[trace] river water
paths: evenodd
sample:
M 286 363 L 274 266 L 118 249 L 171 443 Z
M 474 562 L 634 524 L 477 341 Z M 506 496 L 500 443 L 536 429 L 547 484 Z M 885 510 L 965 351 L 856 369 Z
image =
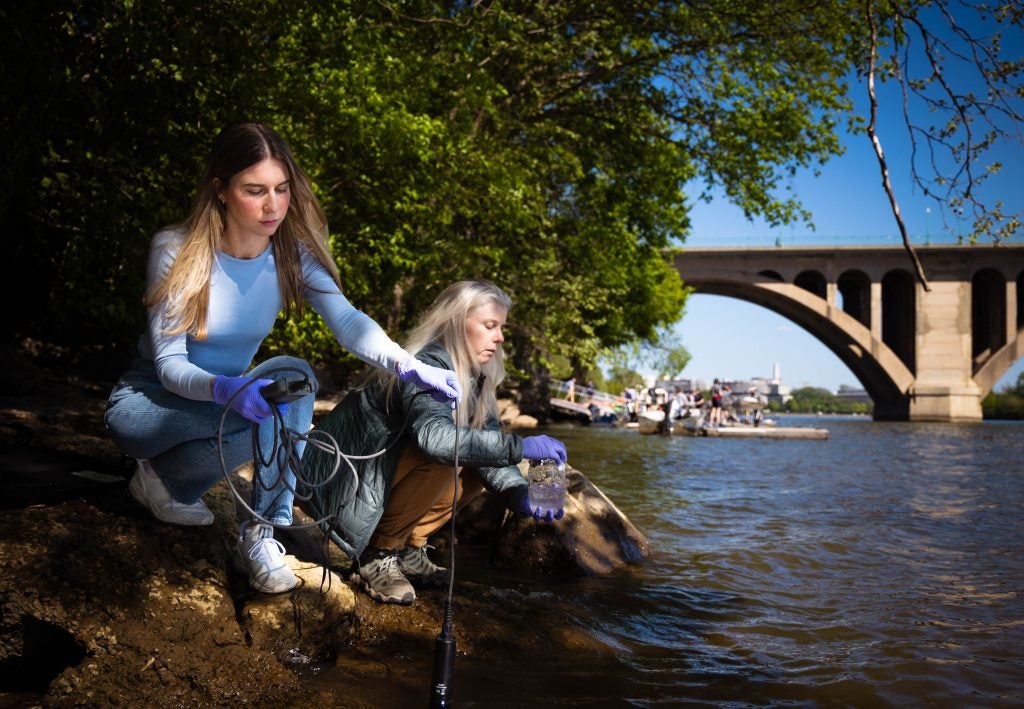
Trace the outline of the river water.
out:
M 522 622 L 570 623 L 608 650 L 533 663 L 512 655 L 506 663 L 458 658 L 456 706 L 489 707 L 554 706 L 898 706 L 979 707 L 1024 706 L 1024 424 L 932 424 L 873 422 L 866 418 L 790 417 L 783 424 L 829 428 L 829 440 L 750 440 L 646 436 L 629 429 L 564 427 L 547 430 L 567 443 L 571 463 L 598 485 L 649 539 L 653 555 L 644 563 L 607 576 L 562 583 L 507 578 L 522 606 Z M 483 568 L 469 559 L 459 573 L 479 579 Z

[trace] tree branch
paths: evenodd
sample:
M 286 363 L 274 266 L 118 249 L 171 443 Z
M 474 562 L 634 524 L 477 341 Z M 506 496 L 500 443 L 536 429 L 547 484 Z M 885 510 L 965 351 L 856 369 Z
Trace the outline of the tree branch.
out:
M 878 160 L 882 178 L 882 183 L 887 195 L 902 238 L 904 246 L 913 264 L 918 278 L 926 292 L 931 291 L 921 262 L 910 240 L 889 176 L 889 172 L 881 142 L 877 134 L 876 125 L 878 103 L 875 86 L 876 63 L 878 51 L 878 35 L 873 10 L 873 0 L 866 0 L 866 16 L 871 30 L 869 65 L 867 76 L 867 82 L 870 105 L 870 118 L 867 131 Z

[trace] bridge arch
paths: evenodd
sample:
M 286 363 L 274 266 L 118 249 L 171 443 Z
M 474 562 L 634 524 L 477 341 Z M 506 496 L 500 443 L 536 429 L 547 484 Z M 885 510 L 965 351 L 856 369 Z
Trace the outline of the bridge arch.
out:
M 974 373 L 974 380 L 977 384 L 983 397 L 992 391 L 999 380 L 1024 354 L 1024 330 L 1019 330 L 1017 336 L 1013 341 L 1006 344 L 988 358 Z
M 850 269 L 842 273 L 837 280 L 837 287 L 842 301 L 841 306 L 843 311 L 866 327 L 870 329 L 871 325 L 871 281 L 869 276 L 860 269 Z
M 972 358 L 976 369 L 978 364 L 986 359 L 1006 343 L 1006 280 L 1003 275 L 991 268 L 983 268 L 976 272 L 971 279 L 971 322 Z
M 1009 368 L 1024 355 L 1024 245 L 1002 244 L 998 247 L 930 245 L 916 249 L 930 286 L 925 289 L 911 272 L 906 251 L 900 247 L 873 246 L 833 247 L 721 248 L 681 249 L 673 255 L 683 281 L 697 292 L 733 297 L 765 307 L 798 324 L 822 342 L 848 366 L 875 402 L 875 418 L 940 421 L 981 419 L 981 400 Z
M 732 297 L 764 307 L 785 317 L 803 328 L 817 338 L 847 366 L 864 387 L 874 404 L 874 418 L 879 419 L 905 420 L 907 416 L 907 390 L 913 383 L 913 374 L 891 350 L 872 336 L 870 330 L 854 318 L 801 287 L 794 284 L 764 282 L 760 283 L 731 283 L 690 280 L 685 281 L 699 293 Z
M 1024 329 L 1024 270 L 1017 275 L 1016 284 L 1016 329 L 1020 330 Z
M 914 278 L 908 271 L 901 269 L 893 269 L 886 273 L 882 279 L 882 340 L 912 372 L 915 367 L 916 345 L 915 341 L 916 329 L 916 286 Z
M 799 273 L 794 280 L 795 285 L 823 299 L 827 299 L 827 282 L 825 277 L 821 272 L 814 270 L 806 270 Z
M 1015 279 L 1012 272 L 1007 276 L 997 270 L 985 268 L 978 271 L 972 279 L 972 349 L 975 381 L 982 391 L 982 396 L 987 395 L 1006 371 L 1024 355 L 1024 270 L 1017 272 Z M 974 316 L 978 306 L 978 298 L 993 298 L 993 284 L 1004 283 L 1004 294 L 1008 289 L 1016 292 L 1011 296 L 1007 295 L 997 306 L 1002 308 L 1005 323 L 1004 332 L 1008 333 L 1001 346 L 997 346 L 988 357 L 984 358 L 984 350 L 978 350 L 979 345 L 973 341 L 975 329 Z M 992 328 L 995 317 L 990 313 L 981 312 L 978 317 L 988 320 L 986 327 Z M 998 338 L 989 333 L 981 337 L 988 337 L 991 349 L 992 345 L 999 342 Z M 976 282 L 982 292 L 980 296 L 974 292 Z M 1016 311 L 1012 317 L 1009 311 Z

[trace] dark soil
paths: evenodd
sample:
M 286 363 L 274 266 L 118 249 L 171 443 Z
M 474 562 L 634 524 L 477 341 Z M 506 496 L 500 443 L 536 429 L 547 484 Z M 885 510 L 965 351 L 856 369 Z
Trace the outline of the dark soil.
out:
M 0 397 L 0 707 L 72 706 L 189 707 L 194 706 L 385 707 L 379 680 L 387 679 L 387 697 L 421 697 L 413 705 L 427 705 L 430 659 L 441 622 L 444 592 L 426 592 L 410 607 L 382 605 L 357 592 L 354 612 L 337 623 L 329 638 L 297 638 L 282 630 L 279 642 L 256 643 L 241 619 L 245 604 L 261 602 L 231 570 L 228 561 L 237 527 L 232 502 L 223 482 L 206 498 L 217 518 L 212 528 L 185 528 L 159 523 L 129 496 L 126 483 L 132 471 L 106 434 L 101 417 L 110 385 L 44 370 L 8 351 L 0 358 L 18 382 L 8 382 Z M 457 586 L 459 654 L 485 660 L 546 646 L 551 638 L 523 633 L 514 620 L 500 616 L 508 601 L 486 586 L 462 581 Z M 562 630 L 557 642 L 564 651 L 593 645 L 586 637 Z M 349 679 L 343 683 L 318 679 L 322 672 Z M 331 558 L 339 573 L 345 559 Z

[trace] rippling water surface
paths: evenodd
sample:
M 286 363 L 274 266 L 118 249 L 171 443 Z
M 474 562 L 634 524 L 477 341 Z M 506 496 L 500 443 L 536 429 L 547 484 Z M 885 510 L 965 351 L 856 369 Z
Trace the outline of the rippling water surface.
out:
M 524 620 L 549 618 L 578 625 L 609 651 L 535 664 L 511 657 L 507 666 L 458 658 L 458 706 L 518 706 L 1022 706 L 1024 696 L 1024 425 L 990 423 L 971 425 L 887 423 L 845 418 L 786 419 L 787 425 L 825 426 L 831 431 L 829 441 L 747 440 L 645 436 L 628 429 L 560 428 L 548 431 L 567 442 L 571 463 L 590 477 L 649 538 L 653 552 L 648 562 L 613 575 L 546 587 L 540 580 L 526 590 Z

